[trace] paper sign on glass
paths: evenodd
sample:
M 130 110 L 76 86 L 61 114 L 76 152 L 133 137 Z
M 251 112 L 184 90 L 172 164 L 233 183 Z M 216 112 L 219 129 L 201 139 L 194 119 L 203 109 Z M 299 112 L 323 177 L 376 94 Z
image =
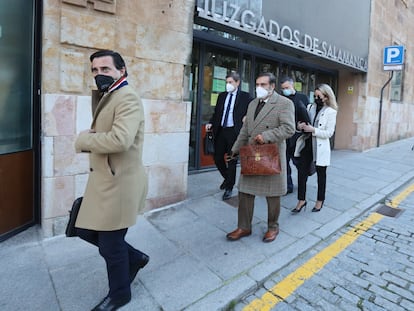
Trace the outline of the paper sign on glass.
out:
M 210 105 L 212 106 L 216 106 L 217 100 L 219 94 L 217 93 L 212 93 L 211 96 L 210 101 Z
M 221 92 L 225 91 L 225 87 L 226 83 L 225 80 L 213 79 L 212 93 L 213 92 Z

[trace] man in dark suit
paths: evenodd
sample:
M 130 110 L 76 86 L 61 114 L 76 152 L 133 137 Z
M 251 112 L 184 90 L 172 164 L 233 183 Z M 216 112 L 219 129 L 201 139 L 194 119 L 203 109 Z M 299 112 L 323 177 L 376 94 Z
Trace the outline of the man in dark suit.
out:
M 217 167 L 224 179 L 220 187 L 221 190 L 225 190 L 222 199 L 226 200 L 231 197 L 234 184 L 235 184 L 237 159 L 226 162 L 224 158 L 225 153 L 230 154 L 233 145 L 239 133 L 243 123 L 243 119 L 246 114 L 248 105 L 253 98 L 246 92 L 239 90 L 240 82 L 240 74 L 233 72 L 226 76 L 226 91 L 219 94 L 214 112 L 208 124 L 206 124 L 206 131 L 213 131 L 215 139 L 215 147 L 214 160 Z
M 304 94 L 297 92 L 294 87 L 294 82 L 292 78 L 288 77 L 283 77 L 280 82 L 281 90 L 282 94 L 293 102 L 295 107 L 295 123 L 297 126 L 298 122 L 305 122 L 310 123 L 309 117 L 307 111 L 307 107 L 309 103 L 307 96 Z M 285 141 L 287 146 L 286 151 L 287 177 L 287 193 L 293 193 L 293 184 L 291 174 L 290 160 L 292 160 L 296 167 L 297 165 L 294 158 L 294 153 L 297 139 L 301 135 L 301 131 L 296 131 L 294 135 L 290 138 Z

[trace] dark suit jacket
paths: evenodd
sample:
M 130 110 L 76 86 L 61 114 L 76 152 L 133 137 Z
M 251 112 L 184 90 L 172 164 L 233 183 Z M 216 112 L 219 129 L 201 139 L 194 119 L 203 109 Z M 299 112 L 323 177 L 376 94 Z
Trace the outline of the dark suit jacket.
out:
M 307 107 L 309 103 L 307 96 L 304 94 L 296 92 L 293 96 L 289 96 L 288 98 L 293 101 L 293 102 L 295 106 L 295 122 L 306 122 L 310 123 L 309 115 L 308 115 L 307 111 Z
M 238 90 L 233 111 L 233 117 L 235 130 L 238 135 L 242 126 L 242 118 L 246 115 L 248 106 L 253 99 L 249 93 L 242 91 Z M 216 136 L 221 126 L 221 122 L 224 112 L 225 102 L 228 92 L 221 92 L 218 97 L 214 112 L 209 122 L 212 124 L 214 135 Z
M 294 103 L 295 109 L 295 129 L 296 127 L 298 122 L 305 122 L 310 123 L 310 119 L 307 111 L 307 107 L 309 103 L 308 99 L 306 95 L 302 93 L 296 92 L 295 94 L 287 97 L 288 98 Z M 296 131 L 294 135 L 290 138 L 287 141 L 288 147 L 287 145 L 287 150 L 290 155 L 293 156 L 293 155 L 295 148 L 297 138 L 303 133 Z

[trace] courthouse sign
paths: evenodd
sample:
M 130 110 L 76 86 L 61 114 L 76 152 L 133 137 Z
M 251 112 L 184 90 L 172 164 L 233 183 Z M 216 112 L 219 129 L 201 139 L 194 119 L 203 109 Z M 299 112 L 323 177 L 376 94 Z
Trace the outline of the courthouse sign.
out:
M 304 51 L 335 62 L 367 72 L 367 59 L 361 56 L 355 55 L 349 51 L 339 48 L 335 45 L 323 39 L 295 28 L 289 25 L 281 24 L 277 20 L 267 19 L 263 16 L 256 13 L 249 9 L 244 9 L 240 6 L 233 3 L 234 1 L 225 1 L 206 0 L 197 2 L 197 7 L 198 17 L 218 23 L 241 31 L 250 33 L 287 46 Z

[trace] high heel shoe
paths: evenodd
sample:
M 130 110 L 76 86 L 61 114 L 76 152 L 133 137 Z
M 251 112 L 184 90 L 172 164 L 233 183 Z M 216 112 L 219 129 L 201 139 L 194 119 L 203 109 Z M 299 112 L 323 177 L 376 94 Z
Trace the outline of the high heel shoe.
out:
M 290 211 L 293 213 L 297 213 L 301 212 L 302 209 L 306 210 L 307 201 L 305 200 L 303 204 L 299 207 L 297 206 L 293 209 Z
M 321 208 L 316 208 L 316 205 L 313 207 L 312 212 L 318 212 L 322 209 L 324 202 L 323 200 L 320 207 Z

